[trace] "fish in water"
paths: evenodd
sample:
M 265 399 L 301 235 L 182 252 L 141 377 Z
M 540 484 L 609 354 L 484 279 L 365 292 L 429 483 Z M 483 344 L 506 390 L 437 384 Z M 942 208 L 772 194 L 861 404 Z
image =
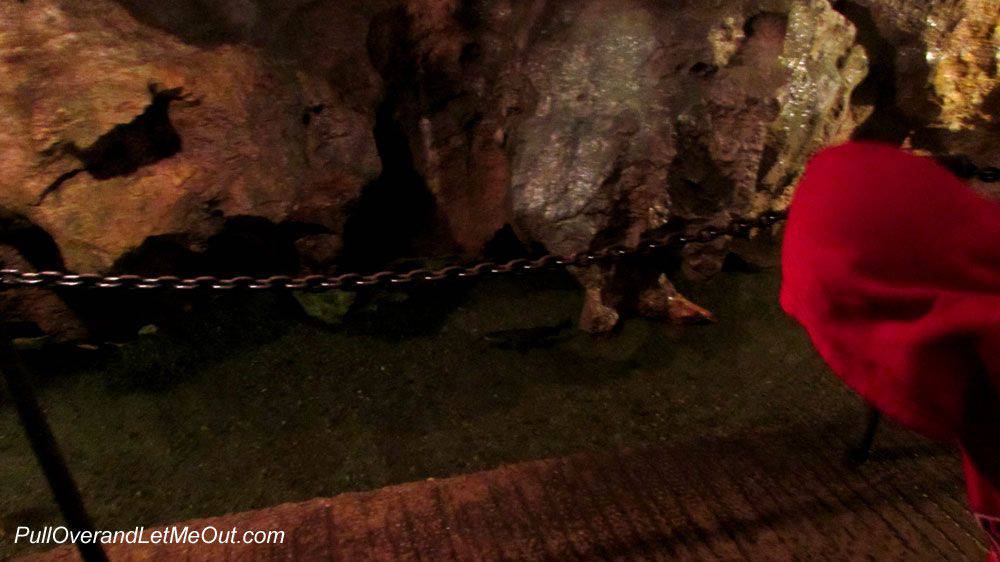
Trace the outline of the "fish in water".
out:
M 181 139 L 170 120 L 169 109 L 172 102 L 184 102 L 189 105 L 197 105 L 200 101 L 194 100 L 180 88 L 163 89 L 151 83 L 148 87 L 152 101 L 142 113 L 129 123 L 117 125 L 99 138 L 89 147 L 81 148 L 71 141 L 59 143 L 49 150 L 53 152 L 61 150 L 79 160 L 82 166 L 63 174 L 49 185 L 41 194 L 34 205 L 39 205 L 52 193 L 56 191 L 67 181 L 85 171 L 100 181 L 130 174 L 145 166 L 175 155 L 181 150 Z
M 520 328 L 495 331 L 485 334 L 484 339 L 493 346 L 502 349 L 515 350 L 521 353 L 525 353 L 533 349 L 549 348 L 570 336 L 566 332 L 572 325 L 572 320 L 566 320 L 556 325 L 527 328 Z

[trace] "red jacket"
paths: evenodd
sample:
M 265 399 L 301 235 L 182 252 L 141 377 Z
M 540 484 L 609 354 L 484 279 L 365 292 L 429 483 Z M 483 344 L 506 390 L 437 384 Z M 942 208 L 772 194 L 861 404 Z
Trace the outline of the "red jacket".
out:
M 995 542 L 1000 540 L 1000 204 L 976 193 L 937 162 L 889 146 L 867 143 L 851 143 L 821 152 L 809 163 L 792 203 L 784 241 L 781 306 L 804 325 L 819 352 L 839 377 L 877 408 L 901 424 L 933 438 L 958 441 L 965 452 L 967 482 L 971 506 Z M 994 543 L 993 558 L 999 560 L 1000 544 Z

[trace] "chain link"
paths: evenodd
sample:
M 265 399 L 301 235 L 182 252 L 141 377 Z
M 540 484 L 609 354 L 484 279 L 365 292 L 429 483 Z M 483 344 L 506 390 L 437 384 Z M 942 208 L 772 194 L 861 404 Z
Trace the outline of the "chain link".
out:
M 282 275 L 259 278 L 247 276 L 221 277 L 208 275 L 189 277 L 166 275 L 149 277 L 125 274 L 105 276 L 93 273 L 80 274 L 58 271 L 31 272 L 14 269 L 0 269 L 0 290 L 15 287 L 37 287 L 83 289 L 127 289 L 189 291 L 277 290 L 318 292 L 335 290 L 350 291 L 379 286 L 403 287 L 418 284 L 429 284 L 451 279 L 464 279 L 573 266 L 584 267 L 598 263 L 604 263 L 661 249 L 680 249 L 692 243 L 709 243 L 725 236 L 746 237 L 756 229 L 768 229 L 787 217 L 786 212 L 768 212 L 754 218 L 737 218 L 724 227 L 708 226 L 692 232 L 679 229 L 644 239 L 636 247 L 612 246 L 592 252 L 582 252 L 565 256 L 549 254 L 532 259 L 520 258 L 504 262 L 487 261 L 469 265 L 451 265 L 437 269 L 419 269 L 407 271 L 382 271 L 368 274 L 350 273 L 293 277 Z
M 978 166 L 967 156 L 959 154 L 950 154 L 937 157 L 938 162 L 943 165 L 959 177 L 965 179 L 975 179 L 987 183 L 995 183 L 1000 182 L 1000 168 L 993 166 Z
M 407 271 L 382 271 L 368 274 L 350 273 L 331 275 L 311 275 L 296 277 L 281 275 L 259 278 L 247 276 L 223 277 L 208 275 L 185 277 L 167 275 L 150 277 L 126 274 L 107 276 L 94 273 L 77 274 L 60 271 L 24 271 L 16 269 L 0 269 L 0 290 L 16 287 L 50 287 L 78 289 L 130 289 L 188 291 L 203 290 L 222 291 L 245 290 L 328 291 L 337 290 L 350 291 L 379 286 L 407 286 L 415 284 L 429 284 L 451 279 L 467 279 L 485 276 L 527 272 L 563 267 L 584 267 L 598 263 L 604 263 L 661 249 L 679 250 L 690 244 L 706 244 L 725 236 L 747 237 L 756 229 L 767 229 L 787 218 L 787 211 L 771 211 L 752 218 L 736 218 L 723 227 L 706 226 L 692 232 L 680 225 L 665 234 L 659 234 L 644 239 L 636 246 L 612 246 L 591 252 L 582 252 L 565 256 L 549 254 L 534 259 L 520 258 L 504 262 L 487 261 L 469 265 L 451 265 L 437 269 L 419 269 Z M 978 167 L 965 156 L 949 156 L 941 159 L 944 164 L 961 177 L 974 178 L 987 183 L 1000 182 L 1000 167 Z
M 987 167 L 977 168 L 974 177 L 985 183 L 996 183 L 1000 182 L 1000 168 L 990 166 L 992 167 Z

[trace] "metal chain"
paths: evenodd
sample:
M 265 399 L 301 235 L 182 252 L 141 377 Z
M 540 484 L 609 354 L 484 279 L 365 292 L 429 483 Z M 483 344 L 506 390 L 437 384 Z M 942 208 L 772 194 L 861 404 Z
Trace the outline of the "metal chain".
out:
M 1000 168 L 993 166 L 988 166 L 982 167 L 977 165 L 967 156 L 959 154 L 950 154 L 937 157 L 938 162 L 947 168 L 960 178 L 965 179 L 977 179 L 985 183 L 995 183 L 1000 182 Z
M 991 166 L 987 167 L 976 168 L 973 177 L 985 183 L 996 183 L 1000 182 L 1000 167 L 995 167 Z
M 238 289 L 308 291 L 316 292 L 337 290 L 352 291 L 375 286 L 402 286 L 437 282 L 450 279 L 466 279 L 511 273 L 520 273 L 571 266 L 584 266 L 608 262 L 665 248 L 680 249 L 692 243 L 709 243 L 725 236 L 746 237 L 756 229 L 766 229 L 787 218 L 787 212 L 768 212 L 754 218 L 737 218 L 724 227 L 706 226 L 690 234 L 676 228 L 671 232 L 646 238 L 636 246 L 609 246 L 593 252 L 582 252 L 564 256 L 549 254 L 536 258 L 521 258 L 503 262 L 487 261 L 469 265 L 452 265 L 435 269 L 419 269 L 407 271 L 383 271 L 367 274 L 354 273 L 296 276 L 278 275 L 261 278 L 248 276 L 222 277 L 210 275 L 183 277 L 169 275 L 149 277 L 138 275 L 104 275 L 93 273 L 76 274 L 62 271 L 45 271 L 35 272 L 12 269 L 0 269 L 0 290 L 16 287 L 36 287 L 86 289 L 132 289 L 181 291 L 202 290 L 225 291 Z
M 521 258 L 503 262 L 487 261 L 469 265 L 452 265 L 435 269 L 419 269 L 407 271 L 383 271 L 367 274 L 354 273 L 296 276 L 278 275 L 261 278 L 246 276 L 224 277 L 209 275 L 182 277 L 169 275 L 149 277 L 137 275 L 103 275 L 94 273 L 76 274 L 60 271 L 31 272 L 14 269 L 0 269 L 0 290 L 16 287 L 51 287 L 81 289 L 134 289 L 184 291 L 199 290 L 227 291 L 239 289 L 305 291 L 353 291 L 376 286 L 402 287 L 419 283 L 433 283 L 450 279 L 466 279 L 511 273 L 521 273 L 561 267 L 584 266 L 608 262 L 665 248 L 678 250 L 691 243 L 709 243 L 724 236 L 745 237 L 756 229 L 766 229 L 787 218 L 787 212 L 770 211 L 754 218 L 737 218 L 724 227 L 706 226 L 692 233 L 685 233 L 681 224 L 667 233 L 646 238 L 636 246 L 612 246 L 591 252 L 582 252 L 564 256 L 550 254 L 535 258 Z M 990 183 L 1000 182 L 1000 167 L 976 167 L 966 157 L 952 166 L 959 175 Z

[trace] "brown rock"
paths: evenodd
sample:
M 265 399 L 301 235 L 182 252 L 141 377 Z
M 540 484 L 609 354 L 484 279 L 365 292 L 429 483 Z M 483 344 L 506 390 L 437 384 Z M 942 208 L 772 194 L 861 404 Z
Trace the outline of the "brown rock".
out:
M 687 246 L 682 250 L 682 271 L 686 279 L 697 281 L 704 281 L 714 276 L 722 271 L 723 264 L 729 251 L 732 240 L 730 237 L 722 237 L 715 241 L 707 244 L 694 243 Z
M 87 337 L 87 330 L 77 317 L 60 296 L 48 290 L 36 288 L 13 288 L 0 292 L 0 320 L 15 330 L 13 335 L 18 335 L 17 326 L 25 324 L 35 327 L 52 338 L 56 342 L 84 341 Z M 2 267 L 29 270 L 35 269 L 15 247 L 5 244 L 0 244 L 0 263 Z
M 685 324 L 707 322 L 714 321 L 714 315 L 705 309 L 693 303 L 678 292 L 666 275 L 660 275 L 654 284 L 647 286 L 638 296 L 637 311 L 644 316 L 651 318 L 666 318 L 676 323 Z
M 622 307 L 622 293 L 612 285 L 614 278 L 614 271 L 593 267 L 589 267 L 575 272 L 585 288 L 584 301 L 579 320 L 579 325 L 582 330 L 592 333 L 607 333 L 614 329 L 620 319 L 619 311 Z
M 863 50 L 853 44 L 853 26 L 824 0 L 801 3 L 751 2 L 744 6 L 656 6 L 643 2 L 488 1 L 460 3 L 411 0 L 380 35 L 409 35 L 411 48 L 383 48 L 383 74 L 416 81 L 416 94 L 404 93 L 397 106 L 400 119 L 406 124 L 418 167 L 464 247 L 475 251 L 502 218 L 512 220 L 522 234 L 560 253 L 579 251 L 608 236 L 626 241 L 661 224 L 671 213 L 695 217 L 765 209 L 788 189 L 805 160 L 819 146 L 844 139 L 853 126 L 848 98 L 865 71 Z M 470 207 L 487 211 L 470 215 Z
M 1000 154 L 996 148 L 1000 142 L 1000 3 L 995 0 L 966 0 L 958 3 L 936 5 L 929 17 L 923 35 L 927 48 L 925 57 L 930 67 L 929 80 L 941 108 L 936 121 L 931 123 L 932 131 L 938 133 L 939 146 L 929 145 L 936 153 L 965 154 L 980 166 L 1000 166 Z M 973 182 L 974 187 L 991 196 L 1000 198 L 1000 187 L 994 183 Z
M 1000 88 L 1000 4 L 995 0 L 966 0 L 956 3 L 940 3 L 929 14 L 923 36 L 927 46 L 926 58 L 931 67 L 931 83 L 941 102 L 940 123 L 951 130 L 971 129 L 983 122 L 994 123 L 1000 116 L 985 111 L 986 100 Z
M 313 69 L 288 63 L 265 49 L 235 43 L 199 45 L 136 19 L 129 11 L 111 1 L 42 0 L 8 4 L 0 13 L 0 140 L 4 152 L 0 164 L 0 206 L 23 214 L 50 233 L 63 254 L 67 267 L 76 270 L 107 270 L 119 257 L 151 236 L 181 233 L 194 249 L 220 229 L 228 216 L 253 215 L 278 223 L 288 220 L 309 222 L 337 232 L 343 224 L 343 206 L 380 172 L 373 136 L 374 111 L 364 99 L 344 93 L 322 73 L 337 67 Z M 178 99 L 165 101 L 150 95 L 150 84 L 177 91 Z M 365 67 L 364 43 L 354 45 L 356 67 Z M 62 176 L 65 180 L 36 206 L 39 197 Z
M 845 139 L 856 124 L 849 97 L 866 72 L 864 51 L 854 44 L 854 27 L 825 0 L 707 4 L 648 3 L 636 0 L 440 2 L 413 0 L 406 3 L 406 23 L 395 32 L 411 37 L 412 49 L 396 50 L 382 70 L 415 78 L 417 94 L 403 94 L 396 108 L 406 127 L 420 169 L 462 248 L 474 253 L 503 222 L 511 222 L 520 236 L 561 255 L 612 244 L 635 245 L 642 234 L 663 225 L 671 216 L 715 221 L 783 206 L 804 162 L 818 147 Z M 589 327 L 614 325 L 609 293 L 623 274 L 607 272 L 580 275 L 589 292 L 582 322 Z M 657 276 L 641 276 L 655 293 Z M 400 74 L 398 62 L 415 60 Z
M 855 7 L 844 11 L 861 25 L 870 20 L 866 48 L 874 51 L 876 70 L 872 75 L 884 77 L 879 87 L 889 99 L 875 100 L 875 114 L 862 135 L 900 143 L 907 136 L 915 149 L 923 149 L 935 154 L 965 154 L 981 165 L 1000 164 L 995 146 L 1000 139 L 1000 79 L 997 72 L 1000 67 L 1000 4 L 995 0 L 931 0 L 923 2 L 900 0 L 859 0 L 845 4 Z M 901 126 L 902 130 L 889 137 L 879 137 L 879 130 L 890 130 Z
M 105 269 L 151 236 L 170 235 L 197 250 L 232 217 L 245 215 L 311 226 L 295 245 L 306 268 L 324 271 L 339 253 L 348 205 L 381 170 L 373 132 L 376 121 L 395 135 L 385 177 L 423 183 L 434 203 L 433 247 L 477 254 L 501 227 L 510 223 L 521 239 L 563 255 L 615 244 L 633 245 L 675 216 L 710 225 L 784 206 L 807 159 L 818 149 L 858 134 L 942 152 L 965 152 L 982 164 L 997 164 L 1000 18 L 995 0 L 858 0 L 832 3 L 828 0 L 753 0 L 713 3 L 624 0 L 316 0 L 183 0 L 155 3 L 132 0 L 35 0 L 5 5 L 0 18 L 0 209 L 15 210 L 49 232 L 72 270 Z M 659 271 L 631 271 L 625 266 L 576 272 L 588 291 L 581 323 L 590 330 L 611 330 L 625 308 L 662 317 L 672 287 Z M 716 273 L 726 252 L 726 241 L 685 251 L 683 271 L 698 279 Z
M 510 167 L 507 149 L 507 119 L 519 110 L 520 97 L 506 98 L 508 92 L 499 86 L 512 69 L 515 44 L 534 2 L 461 2 L 454 0 L 411 0 L 383 15 L 372 29 L 370 43 L 387 89 L 387 103 L 406 135 L 415 168 L 436 202 L 440 218 L 459 250 L 474 256 L 510 220 Z
M 308 271 L 319 272 L 325 271 L 336 259 L 340 254 L 343 247 L 343 241 L 341 237 L 331 234 L 314 234 L 301 237 L 295 242 L 295 246 L 298 251 L 301 263 L 304 269 Z

